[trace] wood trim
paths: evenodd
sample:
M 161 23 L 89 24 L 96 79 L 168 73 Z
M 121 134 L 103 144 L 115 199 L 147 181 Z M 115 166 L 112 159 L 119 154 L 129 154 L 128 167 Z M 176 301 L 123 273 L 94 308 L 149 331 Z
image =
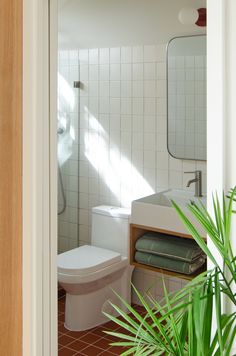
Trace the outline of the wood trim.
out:
M 162 269 L 139 263 L 135 262 L 132 262 L 131 265 L 136 266 L 134 267 L 139 268 L 149 270 L 165 275 L 171 276 L 177 278 L 188 280 L 192 280 L 194 278 L 198 275 L 205 271 L 206 271 L 206 263 L 195 273 L 190 275 L 174 272 L 167 270 Z
M 22 17 L 23 5 L 21 0 L 1 0 L 0 23 L 0 173 L 1 177 L 0 182 L 0 279 L 1 283 L 0 296 L 1 313 L 0 326 L 0 353 L 6 355 L 22 356 L 22 51 Z
M 193 237 L 191 235 L 182 233 L 176 232 L 170 230 L 166 230 L 158 228 L 143 225 L 135 224 L 130 224 L 131 228 L 135 228 L 142 229 L 146 231 L 159 232 L 164 234 L 173 235 L 185 238 L 189 238 L 192 239 Z

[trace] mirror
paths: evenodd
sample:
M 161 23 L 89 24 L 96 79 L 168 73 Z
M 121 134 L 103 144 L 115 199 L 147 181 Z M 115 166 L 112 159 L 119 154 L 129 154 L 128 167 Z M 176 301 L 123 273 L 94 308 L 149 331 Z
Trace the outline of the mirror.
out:
M 206 35 L 197 35 L 199 36 L 177 37 L 169 42 L 167 49 L 167 118 L 168 125 L 167 132 L 167 144 L 169 153 L 175 158 L 193 160 L 206 160 Z

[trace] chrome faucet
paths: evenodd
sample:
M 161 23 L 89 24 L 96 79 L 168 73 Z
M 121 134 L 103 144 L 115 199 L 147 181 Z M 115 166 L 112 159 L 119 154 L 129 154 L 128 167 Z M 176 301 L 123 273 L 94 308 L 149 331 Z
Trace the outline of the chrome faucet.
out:
M 199 170 L 195 170 L 197 171 L 189 172 L 183 172 L 188 174 L 191 173 L 195 174 L 195 178 L 188 181 L 187 186 L 188 188 L 193 183 L 195 183 L 195 197 L 202 197 L 202 172 Z

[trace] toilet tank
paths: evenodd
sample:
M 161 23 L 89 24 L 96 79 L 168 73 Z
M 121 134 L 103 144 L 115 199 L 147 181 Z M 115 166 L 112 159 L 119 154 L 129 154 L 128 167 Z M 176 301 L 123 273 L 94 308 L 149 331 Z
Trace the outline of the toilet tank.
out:
M 100 206 L 92 208 L 92 234 L 91 241 L 92 245 L 103 248 L 112 250 L 119 253 L 123 256 L 128 257 L 129 255 L 129 218 L 131 213 L 130 209 L 111 206 Z

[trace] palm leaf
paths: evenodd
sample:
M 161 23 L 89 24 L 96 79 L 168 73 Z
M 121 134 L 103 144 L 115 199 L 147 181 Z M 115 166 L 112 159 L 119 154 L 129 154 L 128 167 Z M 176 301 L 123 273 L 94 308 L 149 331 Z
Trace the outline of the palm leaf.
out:
M 163 350 L 170 353 L 172 344 L 170 339 L 168 339 L 167 335 L 160 321 L 156 317 L 152 310 L 148 306 L 143 298 L 136 289 L 136 292 L 141 300 L 143 306 L 147 308 L 148 312 L 148 316 L 152 317 L 155 322 L 158 329 L 160 333 L 155 332 L 152 326 L 143 318 L 124 300 L 118 295 L 114 292 L 124 305 L 125 305 L 132 315 L 134 315 L 140 324 L 136 322 L 128 315 L 121 309 L 115 305 L 111 303 L 112 307 L 126 320 L 122 321 L 108 314 L 104 313 L 107 317 L 119 325 L 136 335 L 136 341 L 138 345 L 138 339 L 143 340 L 150 343 L 155 342 L 162 346 Z M 117 336 L 117 333 L 113 333 L 113 336 Z M 111 332 L 106 332 L 107 334 L 111 334 Z M 125 321 L 128 323 L 126 325 Z
M 202 305 L 200 297 L 200 291 L 196 291 L 193 296 L 193 309 L 194 325 L 197 339 L 200 352 L 201 355 L 204 355 L 204 341 L 202 337 L 202 320 L 201 316 L 202 314 L 201 305 Z
M 145 356 L 154 355 L 191 356 L 195 355 L 200 356 L 229 356 L 236 333 L 236 313 L 229 315 L 222 314 L 221 302 L 223 293 L 236 305 L 234 286 L 236 279 L 236 258 L 233 253 L 230 241 L 231 225 L 233 211 L 233 204 L 236 200 L 236 186 L 230 193 L 228 202 L 223 195 L 222 202 L 220 202 L 217 194 L 213 198 L 214 218 L 207 212 L 206 208 L 201 202 L 197 204 L 193 202 L 188 207 L 192 215 L 201 225 L 212 241 L 223 260 L 224 269 L 222 268 L 200 234 L 179 206 L 175 202 L 171 202 L 184 225 L 204 252 L 211 260 L 215 267 L 212 271 L 207 271 L 196 277 L 180 290 L 169 294 L 164 283 L 164 298 L 160 303 L 148 294 L 144 297 L 133 287 L 141 303 L 147 312 L 143 318 L 126 302 L 118 296 L 131 314 L 127 315 L 122 309 L 112 304 L 113 308 L 122 316 L 122 320 L 106 314 L 112 320 L 129 332 L 129 336 L 119 332 L 106 332 L 122 340 L 112 344 L 130 348 L 123 352 L 122 356 L 131 355 Z M 213 307 L 215 312 L 217 324 L 217 329 L 212 337 Z
M 225 356 L 230 356 L 230 354 L 233 344 L 235 340 L 236 332 L 236 325 L 232 325 L 235 324 L 235 323 L 236 317 L 234 312 L 234 317 L 229 326 L 228 330 L 226 331 L 227 339 L 227 343 L 228 343 L 226 351 Z
M 203 336 L 204 350 L 205 350 L 209 349 L 211 341 L 211 337 L 212 319 L 213 299 L 213 293 L 212 276 L 210 276 L 209 279 L 206 293 L 207 297 L 205 301 L 203 311 L 203 315 L 207 315 L 207 319 L 206 317 L 203 324 Z
M 163 325 L 162 324 L 160 320 L 156 316 L 152 309 L 150 308 L 148 304 L 142 296 L 135 287 L 134 285 L 133 288 L 139 299 L 142 304 L 146 310 L 148 314 L 147 314 L 152 320 L 158 329 L 161 335 L 166 342 L 166 343 L 171 345 L 171 340 L 169 339 L 164 331 Z M 161 309 L 162 308 L 158 309 L 161 310 Z
M 222 332 L 221 313 L 221 299 L 219 283 L 219 277 L 218 273 L 216 273 L 214 283 L 215 281 L 215 306 L 217 326 L 218 337 L 219 347 L 221 353 L 223 356 L 223 345 Z
M 181 342 L 180 337 L 178 330 L 178 326 L 174 317 L 172 313 L 170 315 L 170 319 L 171 325 L 177 346 L 178 352 L 179 355 L 182 356 L 183 354 L 183 346 Z M 172 309 L 171 306 L 170 300 L 167 292 L 165 284 L 164 285 L 164 289 L 165 297 L 167 304 L 169 312 Z
M 211 259 L 215 266 L 219 267 L 218 264 L 213 256 L 211 252 L 207 246 L 205 242 L 201 236 L 193 225 L 190 221 L 185 215 L 179 207 L 173 200 L 172 203 L 172 204 L 176 210 L 177 213 L 187 229 L 204 252 L 207 256 Z

